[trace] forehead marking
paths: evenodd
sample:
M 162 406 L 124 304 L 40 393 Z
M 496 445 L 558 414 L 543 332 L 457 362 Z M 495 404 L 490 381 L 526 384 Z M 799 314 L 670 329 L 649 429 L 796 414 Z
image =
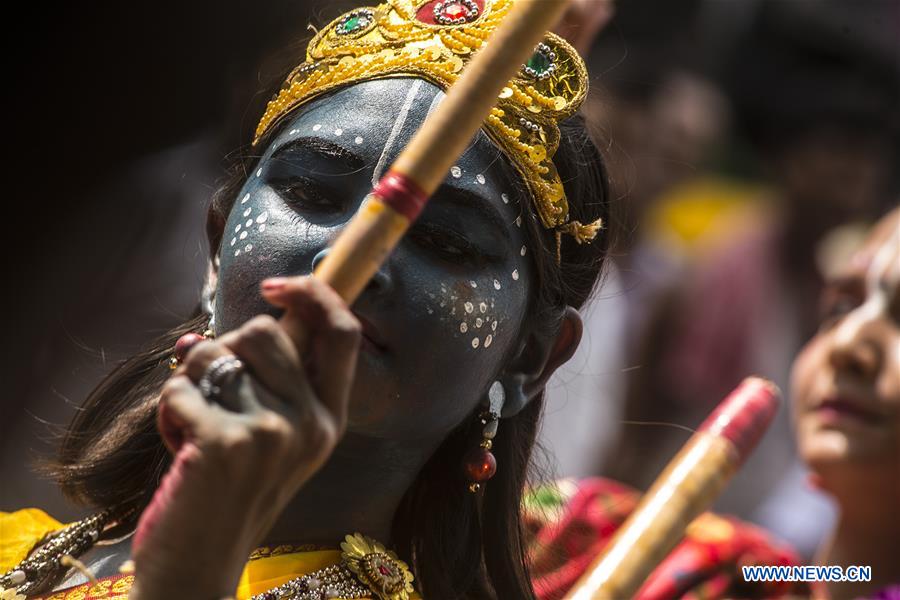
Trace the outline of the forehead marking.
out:
M 375 186 L 382 175 L 385 168 L 388 155 L 393 146 L 395 140 L 402 129 L 405 123 L 416 96 L 424 80 L 416 79 L 411 86 L 386 141 L 380 157 L 373 172 L 372 185 Z
M 878 248 L 866 273 L 866 300 L 855 309 L 848 314 L 839 327 L 836 333 L 837 343 L 849 344 L 857 331 L 868 321 L 877 319 L 883 312 L 887 311 L 889 291 L 881 287 L 881 278 L 888 275 L 893 256 L 900 241 L 900 227 Z M 894 281 L 895 287 L 898 282 Z

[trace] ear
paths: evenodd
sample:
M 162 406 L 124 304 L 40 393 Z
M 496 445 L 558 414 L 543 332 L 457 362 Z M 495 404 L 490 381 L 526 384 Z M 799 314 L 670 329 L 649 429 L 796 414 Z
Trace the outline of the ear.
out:
M 506 392 L 506 399 L 501 417 L 512 417 L 520 411 L 543 390 L 547 382 L 556 369 L 572 357 L 580 342 L 583 331 L 583 322 L 579 312 L 574 308 L 567 306 L 564 311 L 558 332 L 553 336 L 534 331 L 528 333 L 522 342 L 517 354 L 509 363 L 500 378 Z
M 215 292 L 217 285 L 219 261 L 218 255 L 214 255 L 207 264 L 207 272 L 201 295 L 201 303 L 202 309 L 210 315 L 214 315 L 215 307 Z

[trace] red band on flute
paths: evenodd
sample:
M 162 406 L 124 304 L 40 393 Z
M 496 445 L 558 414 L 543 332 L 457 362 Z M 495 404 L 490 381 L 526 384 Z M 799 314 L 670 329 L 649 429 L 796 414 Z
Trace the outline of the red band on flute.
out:
M 761 378 L 752 377 L 744 380 L 710 415 L 701 426 L 699 430 L 726 438 L 733 444 L 737 451 L 741 462 L 750 454 L 768 427 L 776 412 L 780 401 L 780 392 L 774 384 Z
M 380 179 L 373 192 L 383 203 L 404 216 L 411 222 L 415 221 L 422 210 L 428 199 L 428 194 L 406 175 L 391 170 Z

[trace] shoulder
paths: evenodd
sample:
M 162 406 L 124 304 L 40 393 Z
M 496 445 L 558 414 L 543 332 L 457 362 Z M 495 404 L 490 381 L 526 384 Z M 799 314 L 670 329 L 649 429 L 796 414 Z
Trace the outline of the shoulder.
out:
M 529 535 L 529 551 L 534 588 L 540 600 L 553 600 L 562 598 L 606 547 L 615 532 L 636 507 L 641 496 L 638 492 L 617 482 L 599 477 L 577 481 L 570 479 L 536 488 L 529 493 L 525 503 L 526 529 Z M 741 567 L 752 565 L 799 565 L 799 559 L 789 547 L 776 541 L 764 530 L 732 518 L 705 513 L 690 525 L 684 539 L 656 569 L 637 598 L 679 598 L 691 593 L 695 598 L 749 597 L 777 597 L 783 594 L 803 594 L 803 590 L 779 588 L 776 584 L 756 584 L 751 590 L 743 580 Z
M 26 557 L 33 547 L 49 533 L 57 531 L 65 525 L 38 508 L 27 508 L 13 512 L 0 512 L 0 568 L 0 573 L 8 571 Z

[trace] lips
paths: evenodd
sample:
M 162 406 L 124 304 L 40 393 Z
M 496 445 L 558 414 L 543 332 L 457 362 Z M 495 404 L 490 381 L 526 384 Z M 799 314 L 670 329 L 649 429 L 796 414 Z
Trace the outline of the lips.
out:
M 827 422 L 850 420 L 871 424 L 876 424 L 882 420 L 882 415 L 877 411 L 869 407 L 864 403 L 855 399 L 843 397 L 828 397 L 813 409 Z
M 354 313 L 362 327 L 363 347 L 379 353 L 385 353 L 388 349 L 386 344 L 377 328 L 368 320 L 355 311 Z

